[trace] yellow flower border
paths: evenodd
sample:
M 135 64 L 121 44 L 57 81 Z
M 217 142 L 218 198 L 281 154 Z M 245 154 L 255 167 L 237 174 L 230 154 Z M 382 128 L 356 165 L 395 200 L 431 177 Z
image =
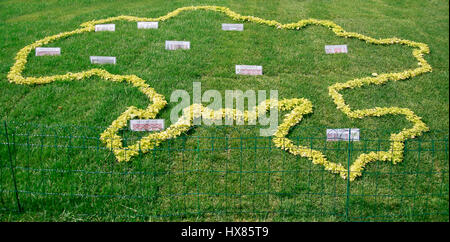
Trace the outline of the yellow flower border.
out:
M 96 25 L 121 20 L 132 21 L 164 21 L 176 16 L 184 11 L 205 10 L 220 12 L 236 21 L 245 21 L 267 25 L 280 29 L 298 30 L 309 25 L 315 25 L 327 27 L 338 36 L 348 38 L 355 38 L 372 44 L 385 45 L 399 44 L 408 46 L 413 48 L 412 54 L 417 59 L 419 67 L 396 73 L 374 74 L 370 77 L 354 79 L 343 83 L 336 83 L 328 87 L 329 94 L 339 110 L 351 118 L 359 118 L 389 115 L 404 115 L 414 126 L 390 136 L 391 145 L 389 151 L 372 152 L 360 155 L 348 170 L 340 163 L 329 162 L 321 152 L 304 146 L 294 145 L 293 141 L 287 138 L 290 129 L 300 122 L 304 114 L 312 113 L 312 103 L 306 99 L 286 99 L 278 101 L 278 109 L 290 112 L 279 126 L 275 133 L 273 140 L 276 146 L 287 151 L 292 154 L 308 158 L 315 164 L 321 165 L 330 172 L 339 174 L 344 179 L 349 177 L 351 182 L 357 177 L 362 175 L 362 171 L 367 164 L 374 161 L 391 161 L 395 164 L 403 160 L 404 141 L 409 138 L 413 138 L 429 130 L 425 123 L 409 109 L 396 107 L 377 107 L 369 109 L 352 110 L 338 91 L 346 89 L 351 89 L 373 84 L 380 85 L 390 81 L 404 80 L 428 72 L 432 72 L 432 68 L 422 56 L 429 53 L 427 44 L 396 38 L 377 39 L 353 32 L 347 32 L 340 26 L 329 20 L 306 19 L 287 24 L 282 24 L 273 20 L 267 20 L 252 16 L 243 16 L 230 10 L 229 8 L 217 6 L 192 6 L 179 8 L 163 16 L 156 18 L 143 18 L 131 16 L 120 16 L 86 22 L 81 24 L 81 28 L 44 38 L 22 48 L 15 57 L 16 62 L 11 68 L 7 76 L 8 80 L 12 83 L 21 84 L 43 84 L 58 81 L 78 80 L 95 76 L 115 82 L 127 82 L 136 87 L 149 98 L 151 104 L 145 109 L 141 109 L 131 106 L 114 121 L 101 135 L 101 140 L 112 149 L 118 161 L 128 161 L 140 152 L 145 153 L 157 146 L 165 140 L 179 136 L 192 126 L 192 119 L 198 116 L 209 112 L 211 118 L 223 118 L 226 114 L 233 115 L 234 119 L 242 118 L 248 120 L 256 117 L 257 111 L 241 113 L 237 110 L 231 109 L 222 109 L 217 111 L 209 110 L 200 104 L 194 104 L 184 110 L 181 119 L 163 131 L 147 135 L 133 145 L 124 148 L 121 138 L 118 134 L 119 130 L 127 125 L 128 120 L 134 118 L 153 119 L 167 103 L 163 96 L 159 94 L 142 79 L 135 75 L 115 75 L 101 69 L 93 69 L 77 73 L 67 73 L 63 75 L 57 75 L 41 77 L 23 77 L 22 73 L 27 62 L 27 57 L 32 50 L 55 40 L 86 32 L 93 32 Z M 266 103 L 262 103 L 257 107 L 267 109 L 273 100 L 268 99 Z

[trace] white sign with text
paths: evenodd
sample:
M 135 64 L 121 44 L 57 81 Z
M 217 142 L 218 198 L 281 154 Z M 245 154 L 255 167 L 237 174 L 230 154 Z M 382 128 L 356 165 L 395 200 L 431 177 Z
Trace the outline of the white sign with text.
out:
M 164 129 L 164 120 L 162 119 L 150 119 L 144 120 L 137 119 L 133 120 L 130 120 L 130 129 L 133 131 L 159 131 Z
M 325 50 L 326 54 L 345 53 L 348 53 L 348 50 L 347 45 L 325 45 Z
M 137 25 L 138 29 L 158 29 L 158 22 L 137 22 Z
M 102 56 L 90 56 L 90 60 L 92 64 L 116 64 L 116 57 Z
M 168 50 L 186 49 L 190 49 L 190 42 L 188 41 L 166 41 L 165 44 L 165 49 Z
M 61 48 L 57 47 L 37 47 L 35 50 L 36 56 L 54 55 L 60 55 L 61 53 Z
M 235 70 L 236 70 L 236 74 L 241 75 L 262 75 L 262 66 L 250 65 L 236 65 Z
M 95 25 L 95 32 L 104 31 L 115 31 L 115 24 L 102 24 L 98 25 Z
M 229 24 L 223 23 L 222 26 L 222 30 L 227 31 L 243 31 L 244 27 L 244 25 L 242 24 Z
M 327 137 L 327 141 L 359 141 L 360 139 L 360 130 L 357 128 L 345 128 L 343 129 L 327 129 L 326 132 Z

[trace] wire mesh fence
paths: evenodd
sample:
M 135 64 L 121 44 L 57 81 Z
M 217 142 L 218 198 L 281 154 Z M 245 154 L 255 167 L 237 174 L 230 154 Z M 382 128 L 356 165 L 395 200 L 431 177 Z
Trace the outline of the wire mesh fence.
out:
M 198 136 L 192 133 L 162 142 L 159 146 L 135 157 L 129 162 L 117 162 L 112 151 L 101 142 L 99 135 L 105 128 L 88 126 L 48 126 L 25 123 L 3 122 L 0 143 L 0 188 L 1 214 L 9 216 L 21 216 L 26 215 L 34 220 L 145 221 L 341 221 L 449 221 L 449 164 L 447 131 L 433 131 L 424 136 L 405 141 L 404 162 L 394 165 L 390 162 L 374 162 L 367 166 L 362 176 L 351 182 L 327 171 L 305 158 L 295 156 L 275 147 L 271 137 L 242 136 L 250 132 L 231 127 L 209 127 L 207 133 L 211 136 Z M 393 130 L 361 130 L 360 141 L 327 141 L 323 127 L 307 127 L 300 130 L 300 136 L 290 137 L 293 142 L 323 152 L 329 160 L 341 163 L 347 167 L 361 154 L 373 151 L 388 151 L 390 144 L 388 136 Z M 121 134 L 125 145 L 135 143 L 142 133 L 123 130 Z

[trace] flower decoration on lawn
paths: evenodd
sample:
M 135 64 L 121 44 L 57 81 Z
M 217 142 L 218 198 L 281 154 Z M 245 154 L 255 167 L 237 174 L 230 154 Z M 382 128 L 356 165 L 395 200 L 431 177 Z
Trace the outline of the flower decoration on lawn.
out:
M 413 112 L 407 108 L 393 107 L 378 107 L 367 109 L 354 110 L 346 103 L 340 91 L 347 89 L 352 89 L 370 85 L 380 85 L 388 82 L 408 79 L 427 72 L 431 72 L 432 68 L 424 58 L 424 54 L 428 54 L 430 50 L 427 44 L 396 38 L 377 39 L 353 32 L 348 32 L 334 22 L 328 20 L 306 19 L 293 23 L 283 24 L 273 20 L 266 20 L 258 17 L 241 15 L 225 7 L 215 6 L 192 6 L 179 8 L 163 16 L 155 18 L 145 18 L 130 16 L 120 16 L 86 22 L 78 29 L 46 37 L 22 48 L 16 55 L 15 62 L 7 76 L 8 80 L 12 83 L 21 84 L 44 84 L 56 81 L 70 81 L 83 79 L 95 76 L 115 82 L 126 82 L 137 88 L 148 97 L 151 103 L 146 109 L 139 109 L 133 106 L 129 107 L 101 134 L 100 138 L 114 153 L 119 162 L 128 161 L 139 153 L 146 153 L 164 141 L 179 136 L 192 126 L 192 121 L 198 113 L 207 112 L 212 113 L 211 117 L 220 117 L 224 118 L 226 114 L 232 113 L 234 119 L 243 117 L 247 120 L 254 118 L 257 113 L 246 112 L 242 113 L 234 109 L 209 110 L 200 104 L 194 104 L 183 110 L 183 116 L 175 123 L 163 131 L 149 134 L 132 145 L 125 147 L 119 134 L 119 130 L 127 126 L 128 120 L 136 118 L 145 119 L 155 118 L 159 112 L 167 103 L 163 95 L 159 94 L 142 79 L 135 75 L 118 75 L 112 74 L 102 69 L 92 69 L 87 71 L 40 77 L 24 77 L 22 74 L 26 64 L 29 53 L 36 48 L 60 39 L 75 35 L 94 31 L 96 24 L 106 23 L 123 20 L 135 22 L 140 21 L 164 21 L 174 17 L 185 11 L 204 10 L 214 11 L 222 13 L 236 21 L 244 21 L 272 26 L 278 29 L 299 30 L 310 25 L 314 25 L 326 27 L 340 37 L 358 39 L 370 44 L 385 45 L 405 45 L 412 48 L 412 54 L 418 62 L 419 67 L 396 73 L 373 73 L 370 77 L 359 78 L 340 83 L 336 83 L 328 87 L 329 93 L 337 108 L 349 117 L 355 119 L 361 119 L 367 117 L 378 117 L 386 115 L 402 115 L 413 124 L 412 128 L 403 130 L 390 136 L 390 147 L 388 151 L 380 151 L 361 154 L 349 168 L 345 168 L 342 164 L 330 161 L 319 151 L 306 146 L 296 145 L 287 136 L 290 129 L 299 123 L 304 115 L 313 112 L 312 103 L 306 99 L 287 99 L 279 100 L 277 106 L 281 111 L 290 111 L 275 131 L 273 141 L 276 146 L 292 154 L 307 158 L 315 164 L 320 165 L 330 172 L 339 174 L 343 178 L 352 181 L 359 177 L 367 164 L 374 161 L 388 161 L 394 164 L 403 161 L 404 144 L 405 140 L 414 138 L 429 130 L 426 124 Z M 267 109 L 274 100 L 268 99 L 257 108 Z

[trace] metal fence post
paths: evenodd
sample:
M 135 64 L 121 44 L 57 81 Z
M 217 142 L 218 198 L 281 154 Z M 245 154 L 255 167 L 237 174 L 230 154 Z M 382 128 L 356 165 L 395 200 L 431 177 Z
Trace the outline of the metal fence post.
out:
M 5 120 L 4 123 L 5 133 L 8 150 L 9 158 L 10 168 L 14 186 L 15 194 L 16 201 L 19 213 L 20 212 L 22 212 L 22 208 L 20 202 L 18 193 L 17 184 L 14 168 L 12 158 L 12 154 L 10 145 L 8 132 L 7 123 Z
M 351 134 L 351 128 L 349 128 L 348 139 L 348 146 L 347 153 L 348 151 L 347 166 L 347 179 L 346 198 L 346 204 L 345 209 L 346 213 L 345 217 L 346 221 L 349 221 L 349 214 L 350 196 L 350 177 L 351 173 L 350 168 L 351 150 L 352 143 Z

